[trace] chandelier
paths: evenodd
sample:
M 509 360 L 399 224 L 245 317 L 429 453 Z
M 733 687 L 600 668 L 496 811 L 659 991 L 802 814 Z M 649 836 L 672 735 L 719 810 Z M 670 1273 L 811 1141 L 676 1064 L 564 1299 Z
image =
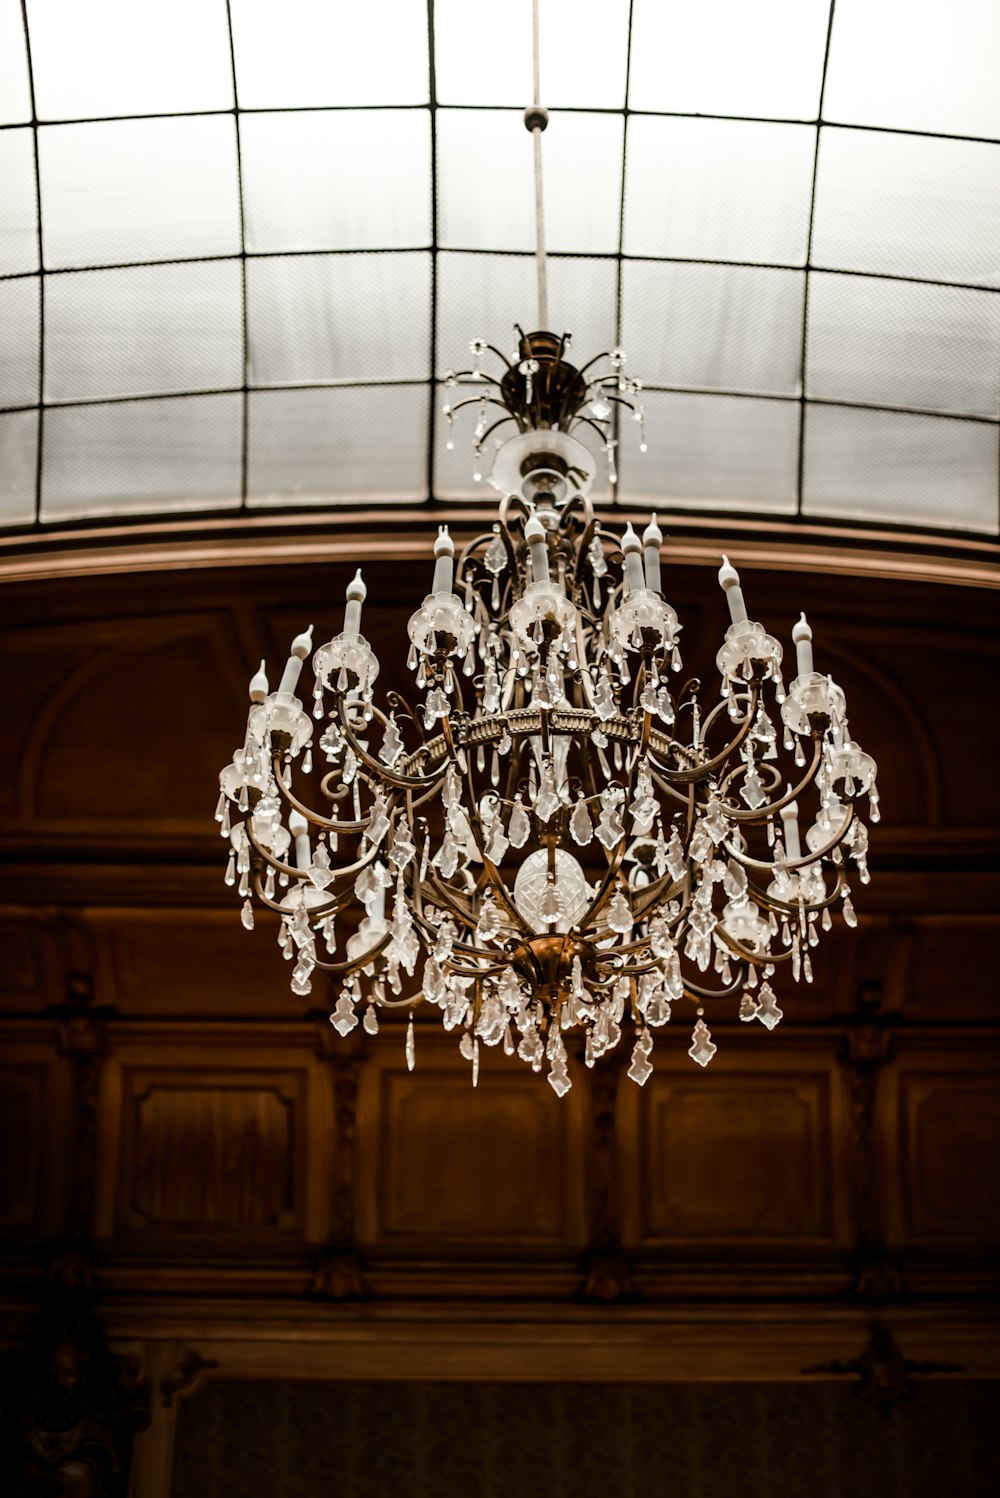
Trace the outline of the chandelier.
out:
M 654 1035 L 686 1001 L 694 1007 L 688 1056 L 705 1067 L 717 1050 L 705 1018 L 707 1006 L 731 1002 L 742 1020 L 773 1028 L 782 1017 L 772 980 L 780 969 L 811 983 L 812 952 L 836 907 L 853 927 L 849 874 L 868 882 L 863 804 L 877 822 L 876 764 L 849 735 L 843 690 L 814 667 L 811 631 L 804 614 L 793 630 L 797 672 L 784 690 L 781 643 L 748 614 L 738 574 L 725 557 L 719 575 L 731 618 L 718 653 L 719 694 L 708 706 L 695 679 L 681 685 L 680 624 L 661 587 L 661 533 L 654 516 L 642 533 L 610 534 L 590 504 L 597 463 L 580 434 L 596 432 L 612 473 L 620 416 L 634 418 L 644 444 L 639 382 L 627 376 L 620 348 L 577 368 L 568 358 L 569 337 L 548 331 L 539 141 L 548 119 L 539 102 L 535 7 L 535 103 L 524 114 L 534 140 L 540 332 L 521 331 L 511 358 L 479 338 L 471 342 L 472 368 L 446 376 L 448 386 L 470 393 L 444 407 L 449 427 L 462 407 L 475 407 L 476 478 L 491 459 L 488 480 L 500 497 L 497 520 L 460 549 L 440 526 L 428 594 L 407 625 L 411 695 L 391 690 L 375 701 L 380 664 L 360 629 L 366 592 L 360 571 L 347 588 L 343 630 L 313 652 L 311 628 L 296 638 L 276 691 L 270 691 L 263 664 L 252 680 L 245 740 L 221 774 L 217 818 L 230 848 L 227 884 L 238 884 L 244 926 L 254 926 L 254 900 L 276 912 L 293 995 L 306 998 L 318 971 L 340 984 L 331 1022 L 344 1037 L 359 1024 L 375 1035 L 383 1010 L 408 1010 L 405 1057 L 414 1066 L 413 1010 L 420 1002 L 437 1008 L 477 1081 L 481 1045 L 501 1047 L 546 1075 L 560 1097 L 571 1087 L 566 1040 L 580 1036 L 587 1066 L 632 1032 L 630 1079 L 642 1085 L 651 1073 Z M 323 760 L 321 812 L 307 800 L 315 746 Z M 310 652 L 314 684 L 312 718 L 296 691 Z M 804 831 L 799 803 L 813 805 Z M 346 917 L 365 911 L 345 937 Z

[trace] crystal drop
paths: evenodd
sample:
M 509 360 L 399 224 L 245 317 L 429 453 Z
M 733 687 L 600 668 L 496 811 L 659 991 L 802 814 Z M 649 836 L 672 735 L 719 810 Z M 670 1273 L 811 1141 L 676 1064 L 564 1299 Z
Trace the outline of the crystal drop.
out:
M 570 820 L 570 831 L 576 843 L 581 846 L 589 844 L 593 838 L 593 824 L 582 791 Z
M 413 1016 L 411 1011 L 408 1022 L 405 1046 L 405 1058 L 408 1071 L 413 1072 L 415 1065 L 415 1042 Z
M 633 922 L 631 909 L 620 888 L 613 898 L 608 908 L 607 915 L 607 922 L 610 929 L 620 934 L 625 934 L 631 929 Z
M 254 914 L 252 905 L 250 900 L 245 899 L 241 912 L 241 919 L 243 927 L 249 931 L 254 930 Z
M 505 1026 L 503 1034 L 503 1047 L 505 1054 L 510 1055 L 514 1053 L 515 1047 L 510 1025 L 509 1021 Z
M 778 1024 L 783 1016 L 783 1011 L 778 1007 L 775 996 L 769 983 L 765 981 L 758 990 L 758 1008 L 756 1016 L 767 1029 L 771 1030 Z
M 248 872 L 244 871 L 241 875 L 238 888 L 240 896 L 245 897 L 249 895 L 250 885 Z
M 530 819 L 522 803 L 520 792 L 518 793 L 511 813 L 507 830 L 507 834 L 510 844 L 516 848 L 522 847 L 529 837 L 531 829 Z
M 565 914 L 563 902 L 553 882 L 549 881 L 539 908 L 539 913 L 544 923 L 554 926 Z
M 235 850 L 230 852 L 228 864 L 225 876 L 225 884 L 232 887 L 236 881 L 236 867 Z
M 472 1086 L 477 1088 L 479 1076 L 480 1051 L 478 1039 L 472 1041 Z
M 746 989 L 742 995 L 739 1012 L 739 1019 L 744 1022 L 752 1021 L 757 1016 L 758 1010 L 758 1004 L 754 995 Z
M 627 1073 L 628 1077 L 639 1086 L 643 1086 L 653 1071 L 652 1065 L 648 1058 L 648 1054 L 642 1045 L 641 1036 L 636 1042 L 632 1052 L 631 1063 Z
M 547 1079 L 557 1096 L 561 1098 L 570 1090 L 572 1083 L 568 1075 L 565 1058 L 553 1061 Z
M 852 928 L 857 926 L 857 917 L 849 893 L 845 891 L 842 908 L 845 924 Z
M 829 907 L 824 907 L 821 918 L 821 924 L 824 931 L 829 931 L 832 927 L 832 918 Z
M 366 1009 L 363 1021 L 363 1027 L 366 1032 L 371 1035 L 377 1035 L 379 1032 L 379 1027 L 375 1003 L 369 1003 Z
M 460 1042 L 459 1049 L 461 1055 L 466 1061 L 471 1061 L 473 1057 L 473 1038 L 470 1031 L 464 1031 Z
M 718 1049 L 711 1039 L 710 1031 L 702 1019 L 698 1019 L 692 1033 L 692 1044 L 688 1051 L 689 1056 L 698 1064 L 703 1067 L 707 1065 Z
M 264 891 L 266 899 L 273 899 L 275 894 L 275 873 L 274 869 L 269 867 L 265 876 Z

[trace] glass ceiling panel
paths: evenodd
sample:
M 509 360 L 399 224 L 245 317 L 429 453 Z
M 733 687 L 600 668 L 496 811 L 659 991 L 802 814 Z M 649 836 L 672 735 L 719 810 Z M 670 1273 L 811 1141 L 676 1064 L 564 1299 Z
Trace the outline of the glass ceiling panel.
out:
M 532 138 L 510 111 L 441 110 L 438 117 L 439 238 L 445 248 L 532 250 L 535 244 Z M 580 114 L 562 115 L 557 131 L 546 131 L 544 173 L 546 242 L 550 250 L 589 254 L 617 253 L 622 161 L 623 119 L 620 115 Z M 586 187 L 581 191 L 580 166 L 585 163 Z
M 255 385 L 364 380 L 427 379 L 429 374 L 431 255 L 401 254 L 273 257 L 248 262 L 248 316 L 250 381 Z
M 787 513 L 795 511 L 799 412 L 798 402 L 766 401 L 719 395 L 648 392 L 645 396 L 647 453 L 640 453 L 632 431 L 626 424 L 619 449 L 620 502 L 655 506 L 666 502 L 680 508 L 715 508 Z
M 40 286 L 37 276 L 0 282 L 0 406 L 33 405 L 38 399 L 39 379 Z
M 0 131 L 0 263 L 0 276 L 39 269 L 34 154 L 31 129 L 25 128 Z
M 166 4 L 127 0 L 28 0 L 28 21 L 38 119 L 54 120 L 233 108 L 232 74 L 225 0 L 171 0 Z
M 426 447 L 428 388 L 398 386 L 258 392 L 249 397 L 249 502 L 256 506 L 363 501 L 419 501 L 427 498 Z
M 858 401 L 872 404 L 921 407 L 960 414 L 997 417 L 1000 380 L 1000 297 L 987 292 L 817 272 L 810 280 L 806 391 L 810 397 Z
M 429 245 L 431 236 L 430 148 L 430 112 L 376 111 L 247 115 L 240 119 L 247 250 L 274 252 L 305 250 L 416 248 Z
M 801 272 L 760 268 L 625 261 L 622 280 L 622 343 L 629 356 L 629 371 L 640 375 L 645 383 L 752 392 L 797 394 L 800 380 L 802 315 L 805 275 Z
M 491 496 L 471 479 L 472 411 L 456 425 L 454 450 L 430 392 L 449 366 L 467 366 L 474 336 L 511 351 L 513 323 L 537 324 L 532 146 L 520 115 L 531 93 L 531 0 L 512 0 L 488 14 L 462 0 L 387 0 L 367 5 L 251 0 L 26 0 L 39 121 L 32 114 L 22 0 L 0 0 L 0 524 L 35 524 L 36 469 L 44 476 L 40 521 L 176 510 Z M 633 424 L 621 423 L 622 500 L 997 530 L 1000 360 L 1000 10 L 994 0 L 838 0 L 710 0 L 541 0 L 541 95 L 552 116 L 544 141 L 550 324 L 575 335 L 570 354 L 580 364 L 621 343 L 647 392 L 649 451 L 640 456 Z M 39 275 L 38 147 L 45 273 Z M 604 453 L 595 497 L 608 494 Z
M 470 367 L 469 340 L 482 336 L 509 356 L 515 346 L 514 324 L 519 321 L 526 331 L 532 331 L 537 321 L 537 284 L 534 258 L 529 256 L 441 253 L 438 266 L 437 374 Z M 556 258 L 548 265 L 549 322 L 560 333 L 572 333 L 571 355 L 585 361 L 616 345 L 615 306 L 616 266 L 611 260 Z
M 233 118 L 211 116 L 43 127 L 38 133 L 46 268 L 57 268 L 240 253 L 240 219 Z
M 239 101 L 242 109 L 360 105 L 426 104 L 429 94 L 426 0 L 378 0 L 378 4 L 317 3 L 313 0 L 230 0 Z
M 45 419 L 46 439 L 41 518 L 48 521 L 156 511 L 232 508 L 239 503 L 241 448 L 241 400 L 239 395 L 215 395 L 49 409 Z
M 484 45 L 485 13 L 467 0 L 435 0 L 435 53 L 438 102 L 445 105 L 508 105 L 523 109 L 532 99 L 531 0 L 504 0 L 502 25 L 491 25 L 488 40 Z M 624 108 L 630 0 L 543 0 L 540 11 L 540 30 L 542 98 L 548 108 Z
M 996 530 L 998 521 L 998 428 L 994 425 L 927 416 L 810 405 L 806 415 L 804 513 L 808 515 L 915 524 L 956 529 Z
M 698 4 L 688 0 L 634 0 L 628 105 L 636 110 L 732 115 L 814 120 L 818 107 L 830 0 L 715 0 L 710 4 Z
M 29 523 L 34 519 L 35 500 L 38 412 L 31 410 L 0 415 L 0 524 L 9 526 Z
M 827 128 L 821 131 L 817 179 L 812 260 L 817 266 L 1000 287 L 1000 150 L 987 144 Z
M 240 387 L 243 381 L 241 275 L 238 260 L 216 262 L 166 265 L 60 275 L 49 278 L 46 302 L 46 396 L 51 402 Z
M 815 132 L 808 126 L 742 122 L 634 117 L 629 121 L 624 238 L 625 254 L 794 265 L 804 265 L 807 246 Z
M 22 11 L 19 0 L 0 0 L 0 124 L 28 122 L 31 118 L 31 103 Z
M 1000 135 L 1000 7 L 995 0 L 950 0 L 946 6 L 938 0 L 836 0 L 824 102 L 826 118 L 847 123 L 996 138 Z

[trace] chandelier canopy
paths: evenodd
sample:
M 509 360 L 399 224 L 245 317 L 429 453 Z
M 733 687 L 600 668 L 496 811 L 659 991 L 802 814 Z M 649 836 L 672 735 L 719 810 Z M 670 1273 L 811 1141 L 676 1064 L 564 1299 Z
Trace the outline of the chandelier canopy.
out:
M 640 537 L 629 523 L 620 539 L 602 528 L 589 499 L 597 465 L 580 433 L 597 433 L 615 484 L 614 455 L 623 414 L 633 418 L 645 448 L 640 382 L 627 376 L 621 348 L 577 367 L 566 357 L 570 337 L 549 332 L 540 143 L 549 118 L 538 97 L 538 0 L 534 0 L 534 101 L 523 117 L 534 143 L 539 324 L 509 358 L 480 338 L 472 341 L 473 367 L 445 378 L 463 396 L 443 408 L 450 427 L 463 407 L 476 407 L 476 480 L 482 480 L 487 442 L 491 483 L 501 497 L 497 522 L 456 552 L 445 526 L 438 531 L 430 590 L 408 624 L 412 700 L 393 690 L 374 700 L 380 665 L 360 626 L 366 591 L 360 572 L 347 588 L 344 629 L 311 656 L 326 811 L 313 810 L 293 787 L 293 766 L 311 774 L 313 725 L 296 691 L 312 628 L 296 638 L 276 692 L 261 669 L 252 681 L 245 739 L 221 774 L 217 817 L 231 850 L 226 882 L 239 885 L 244 926 L 254 927 L 253 896 L 280 915 L 279 939 L 296 997 L 308 997 L 317 969 L 341 981 L 332 1023 L 345 1036 L 360 1023 L 374 1035 L 382 1009 L 407 1008 L 406 1058 L 414 1065 L 413 1007 L 435 1005 L 478 1078 L 480 1043 L 516 1053 L 563 1095 L 571 1087 L 565 1035 L 582 1034 L 587 1065 L 616 1046 L 629 1019 L 635 1035 L 628 1076 L 641 1085 L 652 1072 L 653 1034 L 686 999 L 696 1012 L 688 1055 L 704 1067 L 717 1051 L 704 1017 L 706 1004 L 738 998 L 739 1018 L 773 1028 L 783 1016 L 770 979 L 786 964 L 795 980 L 813 980 L 811 952 L 837 905 L 854 926 L 848 871 L 867 881 L 867 830 L 857 811 L 865 798 L 876 821 L 875 762 L 850 738 L 842 689 L 813 666 L 812 634 L 804 615 L 793 630 L 797 673 L 784 693 L 781 644 L 747 613 L 738 574 L 725 557 L 719 576 L 732 618 L 717 656 L 722 691 L 706 709 L 698 681 L 681 679 L 680 623 L 661 586 L 661 533 L 654 516 Z M 344 944 L 337 920 L 354 908 L 365 912 Z M 815 809 L 802 841 L 798 801 L 808 793 Z M 790 773 L 780 767 L 777 722 L 779 716 Z

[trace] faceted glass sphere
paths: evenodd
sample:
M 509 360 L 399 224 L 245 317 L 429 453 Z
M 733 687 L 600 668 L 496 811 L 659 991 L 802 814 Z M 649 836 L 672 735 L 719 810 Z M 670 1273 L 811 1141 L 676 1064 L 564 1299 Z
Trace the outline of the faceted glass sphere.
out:
M 560 918 L 553 923 L 546 921 L 542 907 L 548 888 L 548 849 L 542 848 L 530 853 L 518 870 L 514 886 L 514 901 L 523 916 L 536 933 L 551 929 L 564 933 L 576 925 L 585 913 L 592 898 L 592 892 L 580 863 L 571 853 L 557 848 L 555 858 L 555 890 L 561 903 Z

